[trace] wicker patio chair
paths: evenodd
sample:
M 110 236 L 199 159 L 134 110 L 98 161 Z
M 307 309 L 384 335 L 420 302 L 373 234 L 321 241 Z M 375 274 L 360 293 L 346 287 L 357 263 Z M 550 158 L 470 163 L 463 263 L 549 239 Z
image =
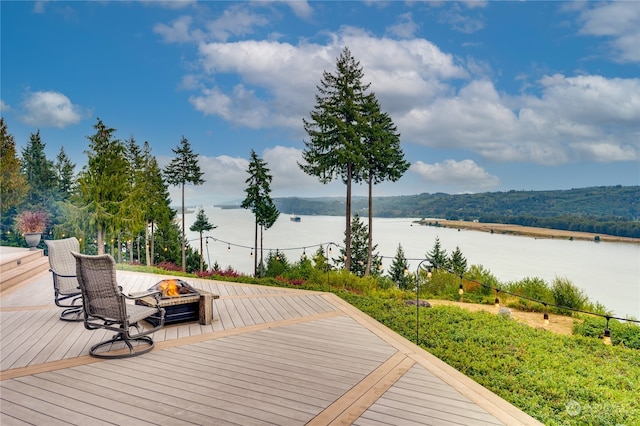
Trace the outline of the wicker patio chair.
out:
M 77 267 L 77 277 L 83 300 L 85 328 L 91 330 L 104 329 L 117 332 L 112 339 L 101 342 L 93 346 L 90 350 L 90 355 L 99 358 L 125 358 L 143 354 L 150 351 L 154 345 L 153 338 L 149 335 L 164 326 L 165 309 L 159 306 L 161 292 L 150 292 L 140 293 L 135 296 L 125 295 L 117 284 L 115 262 L 112 256 L 108 254 L 94 256 L 81 254 L 73 252 Z M 156 296 L 156 307 L 145 306 L 126 303 L 127 300 L 134 300 L 148 296 Z M 157 322 L 156 326 L 152 327 L 148 324 L 144 328 L 139 322 L 152 316 Z
M 79 241 L 74 237 L 70 238 L 55 240 L 45 240 L 48 250 L 48 258 L 51 271 L 53 276 L 54 298 L 55 304 L 59 307 L 64 308 L 60 314 L 60 319 L 67 321 L 83 321 L 83 314 L 82 299 L 76 276 L 76 262 L 71 253 L 72 251 L 79 252 Z

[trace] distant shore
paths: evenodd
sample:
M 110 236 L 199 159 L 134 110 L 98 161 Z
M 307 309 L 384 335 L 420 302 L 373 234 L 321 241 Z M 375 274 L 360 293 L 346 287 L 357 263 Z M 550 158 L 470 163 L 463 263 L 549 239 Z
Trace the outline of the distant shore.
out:
M 494 233 L 527 236 L 535 238 L 581 240 L 611 242 L 619 242 L 640 244 L 640 238 L 621 237 L 602 234 L 591 233 L 532 227 L 508 224 L 492 223 L 431 219 L 426 219 L 416 222 L 426 226 L 438 226 L 457 229 L 464 229 Z

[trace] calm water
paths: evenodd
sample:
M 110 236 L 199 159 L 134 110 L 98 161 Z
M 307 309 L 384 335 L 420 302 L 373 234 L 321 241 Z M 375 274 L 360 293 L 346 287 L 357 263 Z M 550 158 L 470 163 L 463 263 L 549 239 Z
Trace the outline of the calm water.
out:
M 640 245 L 633 244 L 543 239 L 423 226 L 412 224 L 415 219 L 409 218 L 395 219 L 375 218 L 373 228 L 374 244 L 378 245 L 377 252 L 384 257 L 383 266 L 386 272 L 400 243 L 407 256 L 412 271 L 432 248 L 438 236 L 443 249 L 450 253 L 459 246 L 469 265 L 479 264 L 485 267 L 501 282 L 516 281 L 526 277 L 540 277 L 549 283 L 556 277 L 566 278 L 586 293 L 591 301 L 601 303 L 620 317 L 631 316 L 640 319 Z M 223 268 L 230 266 L 242 273 L 253 274 L 253 267 L 254 217 L 245 209 L 224 210 L 205 206 L 205 214 L 217 228 L 205 234 L 213 238 L 203 251 L 205 259 L 210 266 L 216 262 Z M 301 216 L 301 222 L 292 222 L 288 215 L 282 214 L 274 226 L 264 233 L 265 258 L 269 249 L 283 251 L 289 261 L 298 261 L 304 250 L 309 256 L 322 244 L 326 248 L 329 241 L 343 246 L 345 222 L 343 217 L 327 216 Z M 186 215 L 187 238 L 194 249 L 199 250 L 199 235 L 188 230 L 195 219 L 194 213 Z

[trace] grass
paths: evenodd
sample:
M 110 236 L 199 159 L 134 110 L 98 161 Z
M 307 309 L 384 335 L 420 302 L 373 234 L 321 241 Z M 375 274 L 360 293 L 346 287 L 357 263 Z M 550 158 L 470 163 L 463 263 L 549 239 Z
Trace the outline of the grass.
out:
M 583 335 L 561 335 L 522 324 L 488 312 L 471 312 L 453 305 L 419 309 L 419 345 L 436 356 L 531 416 L 548 425 L 612 425 L 640 426 L 640 350 L 617 345 L 611 346 L 604 345 L 598 333 L 602 330 L 602 324 L 587 322 L 579 327 Z M 339 274 L 331 275 L 331 290 L 346 301 L 409 340 L 416 341 L 416 306 L 407 306 L 404 301 L 405 294 L 396 290 L 371 289 L 358 282 L 341 282 L 349 279 Z M 278 286 L 288 286 L 285 282 L 274 279 L 256 279 L 243 276 L 223 280 Z M 324 281 L 296 285 L 292 287 L 327 291 L 327 275 L 323 275 Z M 167 274 L 167 271 L 135 267 L 121 267 L 130 270 Z M 640 336 L 640 328 L 634 327 L 629 341 Z M 358 289 L 351 285 L 362 285 Z

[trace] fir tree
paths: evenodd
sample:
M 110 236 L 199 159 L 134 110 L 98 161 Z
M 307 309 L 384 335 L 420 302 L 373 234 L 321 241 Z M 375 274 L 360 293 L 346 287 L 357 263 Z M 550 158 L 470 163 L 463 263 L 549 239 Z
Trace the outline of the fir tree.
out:
M 60 150 L 56 158 L 55 167 L 58 191 L 62 200 L 67 200 L 73 192 L 75 182 L 74 181 L 74 176 L 75 164 L 71 162 L 64 149 L 65 148 L 61 146 Z
M 193 153 L 190 144 L 187 139 L 183 136 L 180 143 L 176 148 L 171 150 L 176 156 L 164 170 L 164 174 L 167 181 L 170 185 L 181 187 L 181 192 L 182 200 L 181 204 L 182 208 L 182 239 L 181 243 L 182 259 L 182 271 L 186 271 L 185 211 L 184 194 L 186 184 L 200 185 L 205 182 L 202 178 L 203 174 L 198 163 L 197 154 Z
M 451 254 L 449 258 L 449 265 L 452 270 L 456 275 L 460 276 L 464 275 L 467 269 L 467 259 L 463 255 L 459 247 L 457 245 L 456 248 Z
M 303 124 L 310 140 L 304 142 L 305 146 L 302 155 L 304 163 L 299 165 L 306 174 L 318 177 L 321 183 L 326 184 L 339 177 L 346 185 L 346 212 L 345 217 L 346 253 L 345 268 L 351 270 L 351 190 L 352 182 L 363 162 L 362 149 L 362 140 L 366 138 L 366 133 L 363 132 L 364 106 L 367 101 L 366 94 L 369 85 L 362 82 L 364 76 L 363 69 L 351 54 L 350 50 L 345 47 L 337 59 L 335 75 L 325 71 L 315 96 L 316 104 L 310 114 L 310 120 L 303 119 Z
M 364 141 L 363 148 L 364 163 L 363 168 L 356 177 L 356 181 L 364 180 L 368 186 L 368 226 L 369 232 L 367 264 L 367 273 L 372 264 L 373 218 L 373 185 L 386 181 L 398 181 L 407 170 L 411 164 L 404 160 L 404 154 L 400 146 L 400 136 L 395 125 L 389 115 L 381 111 L 381 107 L 374 94 L 370 94 L 365 105 L 365 119 L 363 132 L 367 135 Z
M 46 157 L 45 146 L 40 137 L 40 131 L 31 134 L 29 141 L 22 151 L 21 160 L 21 172 L 26 177 L 28 186 L 27 200 L 31 208 L 45 210 L 51 213 L 51 206 L 56 198 L 57 186 L 57 180 L 53 162 Z
M 352 257 L 350 264 L 350 271 L 360 277 L 364 276 L 367 271 L 367 265 L 366 261 L 368 252 L 368 230 L 366 225 L 360 220 L 360 216 L 356 213 L 353 217 L 351 224 L 351 248 L 350 252 Z M 373 265 L 368 272 L 369 274 L 378 275 L 379 273 L 377 266 L 381 261 L 377 254 L 373 252 Z M 341 249 L 343 258 L 338 262 L 344 264 L 345 270 L 347 267 L 347 249 Z M 373 251 L 377 250 L 377 245 L 373 247 Z M 345 237 L 345 247 L 347 242 Z
M 20 161 L 17 155 L 15 140 L 12 134 L 8 133 L 8 129 L 3 116 L 0 118 L 0 217 L 2 217 L 3 225 L 5 220 L 13 221 L 13 214 L 9 214 L 26 198 L 28 186 L 26 179 L 20 172 Z M 2 232 L 3 236 L 6 232 Z
M 192 226 L 189 229 L 193 232 L 198 232 L 200 239 L 200 272 L 203 272 L 203 233 L 206 231 L 210 231 L 218 227 L 209 222 L 208 218 L 205 214 L 204 210 L 201 206 L 197 214 L 196 219 Z
M 447 255 L 446 250 L 442 249 L 439 237 L 436 237 L 434 245 L 431 251 L 426 254 L 426 257 L 431 260 L 433 266 L 438 269 L 449 269 L 449 263 Z
M 105 235 L 109 231 L 116 231 L 121 223 L 123 214 L 123 205 L 129 193 L 129 187 L 127 179 L 129 174 L 128 162 L 125 156 L 125 148 L 121 141 L 113 138 L 114 128 L 108 128 L 99 118 L 95 126 L 96 133 L 86 138 L 90 141 L 88 153 L 88 161 L 81 171 L 78 180 L 78 195 L 73 197 L 75 206 L 78 206 L 88 220 L 89 227 L 95 230 L 97 235 L 96 241 L 98 254 L 104 254 Z
M 266 163 L 251 149 L 249 166 L 247 170 L 249 176 L 246 180 L 247 187 L 245 190 L 246 196 L 241 205 L 242 208 L 251 210 L 255 218 L 254 245 L 254 250 L 257 254 L 254 258 L 254 276 L 258 276 L 258 231 L 260 228 L 260 258 L 259 262 L 261 265 L 263 261 L 262 254 L 262 233 L 263 229 L 269 229 L 276 221 L 279 216 L 279 212 L 276 207 L 270 195 L 271 191 L 270 185 L 272 180 L 272 177 Z
M 401 244 L 398 244 L 396 254 L 392 262 L 389 272 L 389 276 L 397 285 L 399 289 L 404 290 L 409 290 L 410 279 L 409 278 L 408 271 L 409 265 L 406 259 L 404 251 Z

